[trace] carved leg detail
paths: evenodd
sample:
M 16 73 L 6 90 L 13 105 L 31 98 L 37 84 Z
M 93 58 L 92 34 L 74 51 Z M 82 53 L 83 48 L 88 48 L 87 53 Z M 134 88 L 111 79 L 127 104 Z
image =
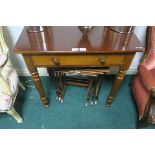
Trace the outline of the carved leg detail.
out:
M 30 55 L 23 55 L 25 61 L 30 73 L 31 73 L 32 77 L 33 80 L 36 87 L 38 91 L 43 104 L 45 107 L 48 107 L 48 101 L 44 91 L 44 89 L 42 85 L 42 83 L 39 76 L 37 69 L 34 64 L 32 59 Z
M 47 107 L 48 107 L 48 100 L 46 96 L 41 82 L 38 72 L 33 72 L 32 74 L 32 78 L 34 81 L 36 87 L 40 95 L 40 97 L 44 106 Z
M 126 71 L 122 70 L 120 70 L 116 76 L 116 78 L 111 90 L 111 91 L 108 97 L 107 96 L 106 105 L 107 107 L 111 106 L 112 103 L 116 93 L 122 81 L 123 80 L 126 73 Z

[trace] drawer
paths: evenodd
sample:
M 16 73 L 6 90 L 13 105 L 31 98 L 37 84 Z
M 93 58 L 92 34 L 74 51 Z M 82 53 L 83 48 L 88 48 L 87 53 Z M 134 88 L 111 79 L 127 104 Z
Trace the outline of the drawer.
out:
M 122 64 L 124 59 L 124 56 L 126 55 L 112 54 L 107 54 L 103 55 L 104 54 L 100 55 L 67 55 L 63 55 L 65 56 L 59 55 L 54 56 L 50 55 L 36 55 L 32 56 L 32 59 L 35 66 L 104 66 L 115 65 Z

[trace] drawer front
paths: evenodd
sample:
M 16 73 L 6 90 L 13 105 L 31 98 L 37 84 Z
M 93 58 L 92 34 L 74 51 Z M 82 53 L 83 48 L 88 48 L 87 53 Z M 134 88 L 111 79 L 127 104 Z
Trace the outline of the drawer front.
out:
M 77 56 L 70 55 L 58 56 L 60 55 L 55 56 L 47 55 L 41 56 L 43 55 L 32 56 L 32 59 L 35 66 L 105 66 L 121 64 L 123 63 L 124 57 L 126 55 L 110 54 L 104 55 L 75 55 Z

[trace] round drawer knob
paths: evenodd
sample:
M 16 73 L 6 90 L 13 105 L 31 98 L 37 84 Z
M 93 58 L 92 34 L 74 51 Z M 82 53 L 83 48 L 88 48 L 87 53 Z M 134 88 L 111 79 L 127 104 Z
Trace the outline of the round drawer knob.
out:
M 105 57 L 100 57 L 99 60 L 100 64 L 104 64 L 105 62 Z
M 52 58 L 52 62 L 56 65 L 59 65 L 60 63 L 59 58 Z

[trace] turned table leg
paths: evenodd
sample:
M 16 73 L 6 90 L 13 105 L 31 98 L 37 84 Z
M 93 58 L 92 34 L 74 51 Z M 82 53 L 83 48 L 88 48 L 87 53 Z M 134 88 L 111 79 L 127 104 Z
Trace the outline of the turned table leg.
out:
M 48 100 L 46 95 L 45 94 L 42 84 L 41 80 L 39 76 L 39 74 L 36 70 L 36 72 L 32 72 L 32 74 L 31 72 L 32 78 L 36 87 L 38 91 L 43 104 L 45 107 L 48 107 Z
M 133 53 L 129 54 L 127 54 L 124 56 L 124 60 L 122 65 L 120 66 L 118 74 L 117 73 L 115 81 L 111 89 L 110 93 L 107 98 L 106 102 L 106 106 L 110 107 L 111 106 L 113 101 L 118 89 L 119 89 L 120 86 L 125 76 L 126 72 L 128 69 L 135 55 L 135 53 L 131 54 Z
M 46 95 L 45 94 L 44 88 L 43 88 L 41 80 L 39 76 L 39 74 L 36 68 L 33 64 L 33 62 L 31 58 L 31 56 L 25 55 L 23 55 L 25 61 L 28 68 L 30 72 L 35 85 L 37 90 L 38 90 L 38 92 L 40 96 L 42 102 L 45 107 L 48 107 L 48 100 Z
M 111 106 L 112 103 L 115 95 L 117 91 L 121 84 L 121 83 L 125 76 L 126 71 L 120 69 L 117 75 L 116 76 L 115 82 L 114 83 L 111 89 L 111 91 L 108 97 L 107 98 L 106 102 L 106 106 Z

